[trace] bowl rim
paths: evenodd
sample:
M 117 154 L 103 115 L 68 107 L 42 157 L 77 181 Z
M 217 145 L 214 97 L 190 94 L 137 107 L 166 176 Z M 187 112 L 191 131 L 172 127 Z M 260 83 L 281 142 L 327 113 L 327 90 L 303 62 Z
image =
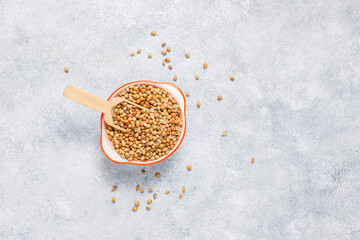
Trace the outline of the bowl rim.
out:
M 109 101 L 118 90 L 132 84 L 140 82 L 142 83 L 159 84 L 165 84 L 170 85 L 176 88 L 181 94 L 183 98 L 184 102 L 184 133 L 177 147 L 172 150 L 166 157 L 158 161 L 154 161 L 143 163 L 123 162 L 119 162 L 114 160 L 110 157 L 107 154 L 103 147 L 103 143 L 102 140 L 103 136 L 103 132 L 101 131 L 100 141 L 100 145 L 103 152 L 106 157 L 111 161 L 117 164 L 127 164 L 143 166 L 151 165 L 156 164 L 163 161 L 172 155 L 180 146 L 181 145 L 186 133 L 186 100 L 185 96 L 180 88 L 174 84 L 169 82 L 158 82 L 147 80 L 136 80 L 138 81 L 133 81 L 123 85 L 118 88 L 108 97 L 107 101 Z M 100 130 L 102 130 L 103 122 L 103 118 L 104 114 L 102 112 L 100 122 Z

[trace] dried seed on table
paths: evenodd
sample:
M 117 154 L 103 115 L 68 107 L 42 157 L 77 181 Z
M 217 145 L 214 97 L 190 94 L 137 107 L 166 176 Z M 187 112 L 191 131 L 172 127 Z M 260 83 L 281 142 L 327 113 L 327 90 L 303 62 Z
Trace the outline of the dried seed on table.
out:
M 232 74 L 230 77 L 230 80 L 234 81 L 234 76 Z
M 222 134 L 222 136 L 225 136 L 229 133 L 227 131 L 223 131 Z
M 172 51 L 171 50 L 168 46 L 166 50 L 168 51 L 166 52 L 168 52 Z
M 169 65 L 168 67 L 171 71 L 172 69 L 172 65 Z
M 197 107 L 200 108 L 200 103 L 201 102 L 197 101 Z
M 144 169 L 140 172 L 143 174 L 147 173 L 146 172 Z
M 148 58 L 152 58 L 152 54 L 148 54 Z
M 185 193 L 186 189 L 184 185 L 182 188 L 182 192 Z
M 185 56 L 186 58 L 190 58 L 190 54 L 186 53 Z
M 137 191 L 141 188 L 140 187 L 138 184 L 136 187 L 136 191 Z
M 155 175 L 158 179 L 160 177 L 160 173 L 155 173 Z
M 195 79 L 198 80 L 199 80 L 199 76 L 197 75 L 195 75 Z
M 162 54 L 165 55 L 167 54 L 167 51 L 162 51 Z
M 170 62 L 171 61 L 170 58 L 166 58 L 165 60 L 166 62 Z
M 189 163 L 187 166 L 187 168 L 190 172 L 192 168 L 192 167 Z
M 155 199 L 157 198 L 157 194 L 155 192 L 153 195 L 154 200 Z
M 177 80 L 177 76 L 175 75 L 173 78 L 174 82 L 175 81 Z
M 112 202 L 115 203 L 116 202 L 116 198 L 114 197 L 112 197 Z
M 148 192 L 152 193 L 150 192 L 152 192 L 154 191 L 150 188 L 149 187 Z
M 167 190 L 164 192 L 168 195 L 170 192 L 171 191 Z
M 147 204 L 151 204 L 152 202 L 151 198 L 150 200 L 149 198 L 147 201 Z
M 220 94 L 217 99 L 220 100 L 222 100 L 222 96 Z
M 138 210 L 138 207 L 133 207 L 132 209 L 134 212 Z
M 189 92 L 188 92 L 186 92 L 186 96 L 188 96 L 189 98 L 190 94 Z
M 156 36 L 157 35 L 156 31 L 152 31 L 151 34 L 152 36 Z
M 131 52 L 130 55 L 133 56 L 136 54 L 133 52 Z
M 205 70 L 207 68 L 208 64 L 207 62 L 204 62 L 203 67 Z
M 144 190 L 142 189 L 139 190 L 141 191 L 139 192 L 144 193 Z
M 152 209 L 150 208 L 152 207 L 148 206 L 145 208 L 149 211 Z
M 255 161 L 255 159 L 253 157 L 251 160 L 251 163 L 254 163 Z
M 138 49 L 137 52 L 137 54 L 140 54 L 141 53 L 141 49 Z
M 64 70 L 67 74 L 69 70 L 66 66 Z
M 163 60 L 162 65 L 165 66 L 166 64 L 165 60 L 164 62 Z
M 183 196 L 183 194 L 179 194 L 179 198 L 182 198 Z
M 135 201 L 134 204 L 137 208 L 139 206 L 139 202 L 137 201 Z
M 117 185 L 115 185 L 112 187 L 112 191 L 115 191 L 117 189 Z
M 162 44 L 162 47 L 165 47 L 166 45 L 166 43 L 164 41 Z

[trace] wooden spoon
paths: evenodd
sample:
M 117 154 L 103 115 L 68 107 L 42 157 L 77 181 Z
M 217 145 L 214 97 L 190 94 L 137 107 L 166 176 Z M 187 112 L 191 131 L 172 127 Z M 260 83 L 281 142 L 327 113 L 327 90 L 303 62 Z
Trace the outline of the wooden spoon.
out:
M 70 85 L 68 85 L 64 90 L 63 95 L 67 98 L 88 107 L 100 112 L 104 113 L 104 118 L 105 122 L 116 130 L 120 130 L 126 132 L 127 130 L 118 126 L 114 124 L 112 115 L 113 115 L 115 107 L 122 102 L 126 102 L 146 111 L 151 111 L 146 108 L 125 99 L 121 97 L 116 97 L 108 101 L 107 101 L 80 89 Z

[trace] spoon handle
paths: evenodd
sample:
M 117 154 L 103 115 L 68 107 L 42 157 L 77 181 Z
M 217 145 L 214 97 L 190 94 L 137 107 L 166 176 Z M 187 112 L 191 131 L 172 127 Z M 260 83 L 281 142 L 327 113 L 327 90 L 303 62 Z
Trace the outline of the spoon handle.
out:
M 103 113 L 107 113 L 108 112 L 110 107 L 109 102 L 92 94 L 70 85 L 68 85 L 64 90 L 63 95 L 67 98 L 95 110 Z

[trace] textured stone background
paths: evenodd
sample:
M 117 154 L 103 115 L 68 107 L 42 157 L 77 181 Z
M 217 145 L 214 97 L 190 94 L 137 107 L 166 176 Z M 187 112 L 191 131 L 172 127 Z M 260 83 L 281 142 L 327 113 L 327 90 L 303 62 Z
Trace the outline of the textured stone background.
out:
M 360 239 L 360 152 L 360 4 L 359 0 L 347 1 L 254 1 L 250 0 L 158 1 L 73 0 L 69 1 L 47 0 L 0 0 L 0 99 L 1 103 L 0 132 L 0 239 Z M 106 99 L 114 89 L 130 81 L 142 79 L 171 82 L 174 74 L 178 76 L 177 86 L 192 95 L 187 100 L 188 129 L 183 144 L 171 158 L 157 165 L 145 167 L 147 175 L 140 174 L 141 167 L 112 164 L 103 154 L 99 144 L 100 133 L 99 124 L 100 114 L 63 98 L 62 91 L 69 83 Z M 148 213 L 145 209 L 145 201 L 151 195 L 135 192 L 136 184 L 153 188 L 159 196 Z M 172 72 L 161 65 L 160 45 L 164 40 L 171 48 Z M 130 212 L 135 199 L 142 203 L 138 213 Z M 188 189 L 183 199 L 177 197 L 183 184 Z M 131 58 L 129 52 L 143 49 L 141 54 Z M 114 183 L 120 187 L 114 194 L 110 191 Z M 206 60 L 210 65 L 205 72 L 201 64 Z M 186 164 L 193 164 L 193 172 L 186 171 Z M 150 37 L 151 30 L 157 30 L 158 36 Z M 228 130 L 229 136 L 221 137 L 222 130 Z M 162 173 L 161 179 L 155 179 L 154 172 Z M 192 55 L 190 59 L 183 58 L 186 51 Z M 163 193 L 166 189 L 173 191 L 168 197 Z M 215 99 L 220 93 L 224 99 L 220 102 Z M 196 108 L 197 99 L 202 103 L 201 109 Z M 112 195 L 117 198 L 116 204 L 111 204 Z M 149 51 L 155 56 L 151 59 L 146 58 Z M 234 82 L 228 79 L 232 73 L 236 78 Z M 194 74 L 201 76 L 199 81 L 194 80 Z M 69 67 L 69 74 L 63 72 L 64 67 Z M 257 160 L 251 165 L 252 156 Z

